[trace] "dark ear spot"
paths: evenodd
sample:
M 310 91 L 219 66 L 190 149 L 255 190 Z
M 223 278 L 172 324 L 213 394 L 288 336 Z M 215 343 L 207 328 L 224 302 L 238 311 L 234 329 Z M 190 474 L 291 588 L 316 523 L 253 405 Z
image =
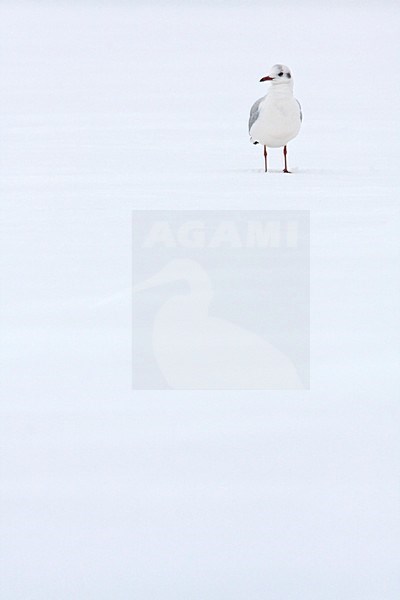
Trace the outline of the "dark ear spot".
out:
M 288 78 L 291 78 L 291 74 L 289 72 L 287 75 Z

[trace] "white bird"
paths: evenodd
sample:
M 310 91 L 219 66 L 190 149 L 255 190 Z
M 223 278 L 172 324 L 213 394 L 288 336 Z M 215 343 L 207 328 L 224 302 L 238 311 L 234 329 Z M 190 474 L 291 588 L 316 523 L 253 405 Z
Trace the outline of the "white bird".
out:
M 154 318 L 152 339 L 154 356 L 162 374 L 170 387 L 174 389 L 300 389 L 304 387 L 292 362 L 286 355 L 261 336 L 225 319 L 209 315 L 209 309 L 213 296 L 212 284 L 206 270 L 196 261 L 188 259 L 174 259 L 155 275 L 143 282 L 136 284 L 133 289 L 135 293 L 180 279 L 188 283 L 188 292 L 175 294 L 163 303 Z
M 276 64 L 271 69 L 269 75 L 261 78 L 259 82 L 271 81 L 271 86 L 268 93 L 254 103 L 250 111 L 249 126 L 250 141 L 254 144 L 261 143 L 264 147 L 264 158 L 265 172 L 267 172 L 267 148 L 284 147 L 284 172 L 289 173 L 287 166 L 287 145 L 289 141 L 296 137 L 300 130 L 302 119 L 302 112 L 300 104 L 293 96 L 293 79 L 289 68 L 281 64 Z

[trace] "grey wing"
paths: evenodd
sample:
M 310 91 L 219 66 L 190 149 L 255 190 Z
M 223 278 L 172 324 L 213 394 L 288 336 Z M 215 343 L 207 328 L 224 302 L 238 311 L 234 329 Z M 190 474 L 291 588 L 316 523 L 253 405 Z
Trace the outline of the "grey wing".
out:
M 300 117 L 301 123 L 303 119 L 303 115 L 301 106 L 300 102 L 296 99 L 297 104 L 298 103 L 300 111 Z
M 260 103 L 264 100 L 265 96 L 256 101 L 251 108 L 250 113 L 248 126 L 249 134 L 251 129 L 251 128 L 255 122 L 258 118 L 259 114 L 259 107 Z

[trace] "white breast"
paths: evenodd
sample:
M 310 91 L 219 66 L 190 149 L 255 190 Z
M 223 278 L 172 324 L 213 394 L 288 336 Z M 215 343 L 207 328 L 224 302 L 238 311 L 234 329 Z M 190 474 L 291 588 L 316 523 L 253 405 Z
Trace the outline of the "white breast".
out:
M 301 127 L 300 109 L 299 104 L 293 96 L 280 96 L 269 93 L 260 104 L 259 109 L 259 114 L 257 119 L 251 128 L 250 133 L 252 139 L 268 147 L 281 147 L 285 145 L 297 135 Z

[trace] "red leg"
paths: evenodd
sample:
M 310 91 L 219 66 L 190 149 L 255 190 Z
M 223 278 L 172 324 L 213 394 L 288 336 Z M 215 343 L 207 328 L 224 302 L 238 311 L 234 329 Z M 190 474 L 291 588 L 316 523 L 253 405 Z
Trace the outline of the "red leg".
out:
M 290 173 L 290 172 L 287 168 L 287 147 L 285 144 L 283 152 L 284 154 L 284 173 Z
M 265 172 L 267 172 L 267 148 L 264 144 L 264 160 Z

